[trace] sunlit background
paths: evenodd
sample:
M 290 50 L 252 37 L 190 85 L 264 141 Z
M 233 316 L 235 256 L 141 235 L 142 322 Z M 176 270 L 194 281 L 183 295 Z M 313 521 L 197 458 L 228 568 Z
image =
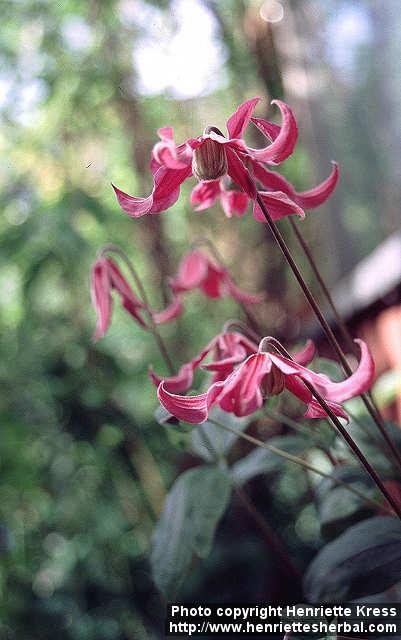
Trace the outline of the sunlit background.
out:
M 0 0 L 2 27 L 0 33 L 0 186 L 2 248 L 0 278 L 0 374 L 2 383 L 0 457 L 1 639 L 120 640 L 162 638 L 163 603 L 152 581 L 147 560 L 153 524 L 168 488 L 179 471 L 193 464 L 177 434 L 158 426 L 152 417 L 158 401 L 146 374 L 149 362 L 162 374 L 163 364 L 152 341 L 116 304 L 112 326 L 105 339 L 93 345 L 95 316 L 90 304 L 89 271 L 100 244 L 114 241 L 128 252 L 146 283 L 153 306 L 161 308 L 165 302 L 164 276 L 174 273 L 179 259 L 197 236 L 213 237 L 242 288 L 254 291 L 266 287 L 270 297 L 260 313 L 269 328 L 283 338 L 296 339 L 303 334 L 304 303 L 262 224 L 254 222 L 250 214 L 227 221 L 218 205 L 205 213 L 194 213 L 189 204 L 190 184 L 183 187 L 180 199 L 168 213 L 132 222 L 119 209 L 109 183 L 140 196 L 150 191 L 149 153 L 159 126 L 173 125 L 177 141 L 200 134 L 207 123 L 224 129 L 226 119 L 241 101 L 260 94 L 259 116 L 277 118 L 269 101 L 281 96 L 295 108 L 301 141 L 282 171 L 302 191 L 328 176 L 333 158 L 341 164 L 341 180 L 335 195 L 326 205 L 309 213 L 302 228 L 330 283 L 336 286 L 369 253 L 400 228 L 401 128 L 401 14 L 397 0 L 221 0 L 99 1 Z M 210 559 L 193 573 L 182 593 L 182 599 L 211 601 L 223 594 L 228 601 L 278 599 L 288 586 L 267 577 L 273 560 L 256 533 L 237 521 L 233 507 Z M 269 493 L 272 483 L 263 478 L 258 489 L 277 522 L 286 513 L 282 534 L 303 567 L 322 542 L 313 508 L 302 501 L 307 488 L 291 470 L 277 482 L 274 500 Z M 218 331 L 225 319 L 239 314 L 233 300 L 209 301 L 194 292 L 183 319 L 161 329 L 178 366 Z M 255 131 L 246 135 L 259 145 Z

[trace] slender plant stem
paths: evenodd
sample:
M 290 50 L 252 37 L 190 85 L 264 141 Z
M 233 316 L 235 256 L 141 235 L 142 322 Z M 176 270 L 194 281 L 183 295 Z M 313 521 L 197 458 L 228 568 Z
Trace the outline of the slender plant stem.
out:
M 319 284 L 329 306 L 335 318 L 337 326 L 338 326 L 342 334 L 347 347 L 353 355 L 358 355 L 350 332 L 335 304 L 328 287 L 323 278 L 311 251 L 296 223 L 292 216 L 288 218 L 291 227 L 297 239 Z M 370 392 L 368 395 L 376 413 L 380 414 L 379 410 Z
M 303 380 L 304 384 L 311 392 L 317 401 L 327 414 L 334 425 L 348 445 L 360 461 L 369 475 L 376 484 L 383 495 L 394 510 L 399 519 L 401 520 L 401 507 L 387 490 L 379 476 L 348 432 L 343 426 L 337 417 L 332 411 L 327 403 L 317 390 L 307 381 Z
M 193 250 L 195 247 L 204 245 L 208 247 L 213 256 L 216 260 L 227 271 L 228 271 L 223 258 L 218 250 L 215 246 L 212 241 L 207 238 L 202 237 L 195 241 L 192 245 Z M 248 321 L 250 326 L 255 332 L 260 334 L 261 332 L 258 322 L 255 317 L 244 302 L 236 300 L 239 305 Z
M 271 232 L 274 238 L 279 246 L 291 269 L 303 292 L 320 323 L 325 333 L 328 340 L 339 359 L 345 372 L 349 377 L 352 373 L 352 370 L 332 330 L 302 275 L 282 235 L 272 219 L 259 193 L 257 195 L 257 201 L 262 211 Z M 367 394 L 360 394 L 365 406 L 381 433 L 399 466 L 401 469 L 401 455 L 386 430 L 382 417 L 372 404 L 371 400 Z
M 240 320 L 230 319 L 224 323 L 222 330 L 223 333 L 227 333 L 233 328 L 241 331 L 257 344 L 261 341 L 261 336 L 253 331 L 250 327 Z
M 388 502 L 394 510 L 399 519 L 401 520 L 401 507 L 398 503 L 387 490 L 379 476 L 375 470 L 370 464 L 356 443 L 348 432 L 343 426 L 324 398 L 310 382 L 302 378 L 303 383 L 320 405 L 329 418 L 334 426 L 346 442 L 356 456 Z M 269 342 L 279 353 L 290 360 L 294 360 L 286 349 L 282 346 L 280 342 L 272 337 Z M 267 337 L 265 340 L 269 340 Z
M 149 306 L 147 295 L 141 280 L 135 268 L 123 250 L 117 245 L 110 243 L 103 245 L 100 252 L 102 256 L 107 253 L 113 253 L 118 255 L 123 261 L 127 267 L 137 287 L 140 296 L 145 306 L 145 311 L 147 315 L 149 322 L 148 328 L 152 334 L 156 342 L 170 374 L 174 374 L 175 369 L 164 342 L 158 330 Z
M 327 457 L 332 465 L 336 466 L 338 463 L 333 456 L 330 451 L 328 451 L 317 434 L 309 428 L 303 425 L 299 424 L 294 420 L 280 413 L 278 413 L 265 406 L 264 409 L 264 413 L 273 420 L 278 423 L 282 423 L 297 432 L 306 435 L 313 440 L 317 448 L 323 452 Z
M 357 355 L 354 342 L 344 321 L 337 309 L 330 292 L 321 274 L 309 247 L 298 228 L 297 224 L 291 216 L 289 216 L 289 222 L 298 242 L 300 245 L 320 286 L 336 320 L 336 322 L 351 353 Z
M 299 584 L 301 579 L 301 575 L 297 568 L 293 565 L 288 556 L 288 553 L 282 540 L 274 530 L 266 521 L 260 513 L 244 490 L 240 487 L 236 486 L 235 491 L 243 506 L 253 519 L 258 526 L 265 538 L 272 552 L 276 554 L 280 559 L 282 565 L 291 578 L 295 578 Z
M 209 417 L 208 421 L 214 424 L 218 427 L 230 432 L 243 439 L 259 447 L 270 451 L 286 460 L 296 464 L 324 478 L 328 479 L 334 483 L 345 488 L 352 493 L 357 496 L 375 510 L 380 509 L 392 514 L 392 512 L 389 508 L 366 496 L 361 492 L 342 480 L 331 475 L 317 468 L 310 464 L 302 458 L 289 453 L 279 448 L 262 441 L 246 433 L 240 432 L 235 429 L 214 420 Z

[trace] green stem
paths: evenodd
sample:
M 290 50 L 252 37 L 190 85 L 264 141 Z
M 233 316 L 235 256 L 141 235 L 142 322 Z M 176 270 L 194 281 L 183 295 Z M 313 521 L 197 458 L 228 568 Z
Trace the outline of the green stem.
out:
M 272 410 L 268 407 L 264 406 L 264 413 L 278 424 L 282 423 L 297 432 L 306 435 L 314 441 L 317 448 L 321 450 L 326 455 L 333 466 L 337 466 L 337 460 L 335 460 L 330 451 L 327 450 L 319 435 L 314 432 L 314 430 L 298 423 L 285 415 Z
M 248 434 L 239 431 L 214 420 L 209 417 L 208 421 L 214 424 L 218 427 L 224 429 L 249 442 L 259 447 L 272 452 L 286 460 L 296 464 L 324 478 L 328 479 L 334 483 L 345 488 L 352 493 L 356 495 L 372 508 L 376 509 L 384 510 L 392 515 L 392 511 L 387 507 L 372 499 L 366 496 L 361 492 L 342 480 L 334 477 L 330 474 L 318 469 L 301 458 L 260 440 Z

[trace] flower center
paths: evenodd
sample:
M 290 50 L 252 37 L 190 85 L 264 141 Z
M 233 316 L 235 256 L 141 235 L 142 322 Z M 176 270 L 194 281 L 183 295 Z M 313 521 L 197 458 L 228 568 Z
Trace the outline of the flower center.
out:
M 224 145 L 210 138 L 206 138 L 199 147 L 194 150 L 192 164 L 193 174 L 201 181 L 206 181 L 219 179 L 227 173 L 227 160 Z M 206 135 L 213 131 L 220 134 L 219 130 L 213 127 L 208 127 L 204 130 Z
M 285 384 L 285 377 L 283 373 L 273 364 L 270 371 L 264 378 L 261 385 L 261 389 L 264 396 L 267 397 L 280 394 L 284 390 Z

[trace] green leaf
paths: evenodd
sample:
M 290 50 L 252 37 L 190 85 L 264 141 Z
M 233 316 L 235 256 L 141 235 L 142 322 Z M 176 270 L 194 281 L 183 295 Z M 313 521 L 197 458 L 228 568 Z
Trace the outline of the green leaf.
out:
M 257 447 L 249 454 L 234 464 L 231 468 L 231 472 L 233 479 L 237 484 L 241 485 L 257 475 L 264 474 L 274 473 L 280 470 L 286 462 L 281 456 L 265 448 Z M 298 455 L 302 453 L 310 447 L 310 443 L 309 439 L 301 435 L 289 436 L 279 436 L 269 439 L 266 444 L 274 446 L 294 455 Z
M 326 540 L 330 540 L 338 536 L 346 529 L 368 515 L 371 515 L 372 509 L 365 501 L 342 486 L 337 485 L 331 480 L 326 478 L 319 483 L 316 492 L 318 503 L 318 511 L 322 535 Z M 351 485 L 369 497 L 374 497 L 374 491 L 368 477 L 364 471 L 348 465 L 335 466 L 330 475 Z
M 211 462 L 226 455 L 239 437 L 234 434 L 208 421 L 198 426 L 194 426 L 192 433 L 191 450 L 207 462 Z M 250 417 L 239 418 L 232 414 L 225 412 L 218 407 L 215 407 L 209 412 L 210 418 L 239 432 L 244 431 L 250 422 Z
M 394 516 L 370 518 L 353 526 L 335 540 L 326 545 L 317 555 L 307 570 L 304 581 L 304 589 L 307 599 L 312 602 L 320 602 L 331 601 L 340 602 L 381 592 L 401 580 L 401 524 Z
M 351 421 L 347 429 L 352 437 L 365 455 L 378 472 L 388 478 L 394 477 L 394 464 L 391 456 L 387 451 L 385 442 L 369 415 L 358 418 L 358 423 Z M 387 432 L 397 447 L 401 450 L 401 429 L 396 425 L 390 422 L 386 421 L 385 426 Z M 355 456 L 346 444 L 342 439 L 338 439 L 336 443 L 336 447 L 339 451 L 340 457 L 344 457 L 356 464 Z
M 228 474 L 216 466 L 201 466 L 182 473 L 175 482 L 167 497 L 163 511 L 154 533 L 152 545 L 151 564 L 155 583 L 168 599 L 174 596 L 187 573 L 194 557 L 204 558 L 210 553 L 217 525 L 227 506 L 231 495 L 231 482 Z

